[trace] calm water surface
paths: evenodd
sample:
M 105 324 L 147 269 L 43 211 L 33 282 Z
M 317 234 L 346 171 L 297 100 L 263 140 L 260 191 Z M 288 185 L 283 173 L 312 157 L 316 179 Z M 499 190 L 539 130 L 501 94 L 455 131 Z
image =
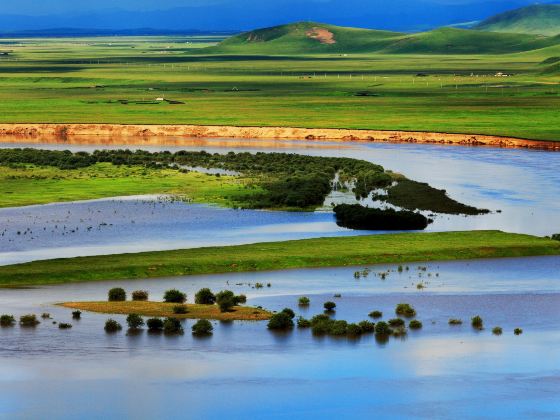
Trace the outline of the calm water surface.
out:
M 61 331 L 46 321 L 35 329 L 6 328 L 0 330 L 0 416 L 7 418 L 37 418 L 49 412 L 49 418 L 317 418 L 527 418 L 560 416 L 560 354 L 554 350 L 560 347 L 560 283 L 560 257 L 459 262 L 431 263 L 424 272 L 413 265 L 400 275 L 394 266 L 373 266 L 368 277 L 354 280 L 353 272 L 364 267 L 187 277 L 170 279 L 109 282 L 1 291 L 0 302 L 1 311 L 15 314 L 50 312 L 57 321 L 72 322 L 70 310 L 53 306 L 57 302 L 78 299 L 104 299 L 108 288 L 119 285 L 128 290 L 149 289 L 153 299 L 161 299 L 163 291 L 174 286 L 187 292 L 191 300 L 194 292 L 205 285 L 215 290 L 226 288 L 249 295 L 249 304 L 279 310 L 289 305 L 306 318 L 321 312 L 323 301 L 336 300 L 336 318 L 359 322 L 372 310 L 379 309 L 390 319 L 397 303 L 408 302 L 414 305 L 425 328 L 382 344 L 369 335 L 356 340 L 313 337 L 309 330 L 295 330 L 288 334 L 269 333 L 264 322 L 215 323 L 215 335 L 206 339 L 194 339 L 189 332 L 192 321 L 185 321 L 186 335 L 179 337 L 120 333 L 109 336 L 102 331 L 106 315 L 85 313 L 70 331 Z M 472 331 L 467 320 L 479 313 L 487 325 L 483 332 Z M 300 295 L 310 296 L 312 303 L 308 309 L 299 309 L 295 303 Z M 446 323 L 450 317 L 462 318 L 466 324 L 452 328 Z M 498 338 L 489 331 L 496 325 L 504 327 L 504 334 Z M 254 282 L 271 283 L 271 288 L 252 289 Z M 515 337 L 511 331 L 520 326 L 525 334 Z M 385 281 L 375 274 L 392 270 Z M 414 286 L 420 281 L 427 287 L 420 291 Z

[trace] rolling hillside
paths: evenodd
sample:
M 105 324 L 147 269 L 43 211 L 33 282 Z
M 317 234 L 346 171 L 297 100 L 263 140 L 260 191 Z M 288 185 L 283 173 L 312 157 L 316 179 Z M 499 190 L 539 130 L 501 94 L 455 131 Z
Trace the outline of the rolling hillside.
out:
M 480 23 L 476 28 L 480 30 L 499 32 L 519 33 L 530 34 L 536 34 L 548 36 L 552 36 L 560 34 L 560 5 L 534 5 L 499 14 L 488 19 Z
M 444 28 L 422 33 L 410 34 L 354 28 L 350 28 L 311 22 L 301 22 L 246 32 L 227 39 L 215 47 L 210 48 L 209 52 L 224 54 L 262 54 L 275 55 L 298 54 L 353 54 L 370 53 L 415 54 L 495 54 L 521 52 L 547 47 L 559 44 L 560 40 L 556 38 L 522 34 L 509 34 L 452 28 Z

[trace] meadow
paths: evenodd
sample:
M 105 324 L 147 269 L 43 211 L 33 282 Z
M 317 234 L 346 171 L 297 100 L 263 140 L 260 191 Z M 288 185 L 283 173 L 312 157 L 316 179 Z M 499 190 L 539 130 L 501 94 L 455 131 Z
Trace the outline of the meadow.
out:
M 221 38 L 171 37 L 24 39 L 5 39 L 0 42 L 0 52 L 7 52 L 8 56 L 0 56 L 0 123 L 55 123 L 186 124 L 251 126 L 279 126 L 405 130 L 501 135 L 532 139 L 560 140 L 560 87 L 552 58 L 560 56 L 560 46 L 551 46 L 524 52 L 473 54 L 435 54 L 414 52 L 413 48 L 402 53 L 324 53 L 283 55 L 281 51 L 264 54 L 225 53 L 212 48 Z M 510 76 L 496 77 L 500 72 Z

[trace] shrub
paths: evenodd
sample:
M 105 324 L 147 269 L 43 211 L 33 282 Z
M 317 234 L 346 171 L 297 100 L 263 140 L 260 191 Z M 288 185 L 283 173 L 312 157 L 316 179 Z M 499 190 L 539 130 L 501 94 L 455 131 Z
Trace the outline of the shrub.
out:
M 376 319 L 381 318 L 383 315 L 381 311 L 376 310 L 369 313 L 369 317 Z
M 365 320 L 358 323 L 358 324 L 362 330 L 363 333 L 371 333 L 375 331 L 375 323 Z
M 41 316 L 42 319 L 50 319 L 51 317 L 52 316 L 48 313 L 43 313 Z
M 471 323 L 472 327 L 480 330 L 483 329 L 483 321 L 481 317 L 477 315 L 471 319 Z
M 293 328 L 294 324 L 292 319 L 287 313 L 283 312 L 279 312 L 279 313 L 272 315 L 267 325 L 268 329 L 275 330 L 285 330 Z
M 37 320 L 36 315 L 32 314 L 28 314 L 20 317 L 20 325 L 24 327 L 34 327 L 39 324 L 41 323 Z
M 218 303 L 221 312 L 227 312 L 231 310 L 236 304 L 235 296 L 233 292 L 228 290 L 220 292 L 216 294 L 216 302 Z
M 122 288 L 113 288 L 109 290 L 108 295 L 108 300 L 111 301 L 126 301 L 126 293 L 124 289 Z
M 72 312 L 72 318 L 75 319 L 81 319 L 81 314 L 83 313 L 79 310 L 77 310 Z
M 142 290 L 138 290 L 133 292 L 132 293 L 132 300 L 135 301 L 147 301 L 149 297 L 149 295 L 148 291 Z
M 174 314 L 185 314 L 188 312 L 187 307 L 186 305 L 177 305 L 172 308 Z
M 398 337 L 403 336 L 407 334 L 407 330 L 403 325 L 402 327 L 398 327 L 393 330 L 392 333 L 393 336 Z
M 212 326 L 211 322 L 205 319 L 201 319 L 196 322 L 192 327 L 192 334 L 195 335 L 199 336 L 208 335 L 212 334 L 213 330 L 213 326 Z
M 134 330 L 138 329 L 144 325 L 144 321 L 140 315 L 136 314 L 129 314 L 126 319 L 127 324 L 130 329 Z
M 297 327 L 300 328 L 307 328 L 311 327 L 311 322 L 308 320 L 302 317 L 299 317 L 297 321 Z
M 334 311 L 336 307 L 336 303 L 332 302 L 333 301 L 329 301 L 324 303 L 324 309 L 328 312 L 332 312 Z
M 212 305 L 216 303 L 216 297 L 214 293 L 208 288 L 203 288 L 198 291 L 195 295 L 195 303 L 198 304 L 208 305 Z
M 335 321 L 331 321 L 331 323 L 328 332 L 331 335 L 338 336 L 347 334 L 348 327 L 348 323 L 346 321 L 342 320 L 337 320 Z
M 298 305 L 301 306 L 309 306 L 310 304 L 310 299 L 307 297 L 303 296 L 298 299 Z
M 556 234 L 553 234 L 551 237 L 552 240 L 560 241 L 560 233 Z
M 462 325 L 463 321 L 459 319 L 449 319 L 448 323 L 450 324 L 448 325 Z
M 391 209 L 368 208 L 358 204 L 341 204 L 334 207 L 336 221 L 339 226 L 352 229 L 363 230 L 422 230 L 426 228 L 430 220 L 421 214 L 406 210 L 398 211 Z
M 170 289 L 165 292 L 164 297 L 164 301 L 168 303 L 178 303 L 182 304 L 186 302 L 187 298 L 187 294 L 183 293 L 176 289 Z
M 421 329 L 423 326 L 422 322 L 418 320 L 411 320 L 409 324 L 409 328 L 414 330 L 417 329 Z
M 399 318 L 394 318 L 396 319 L 390 319 L 388 322 L 388 324 L 392 327 L 404 327 L 405 324 L 404 320 L 403 320 Z
M 286 314 L 291 318 L 289 319 L 294 319 L 295 317 L 295 313 L 292 309 L 288 308 L 284 308 L 281 312 L 282 312 Z
M 61 323 L 59 324 L 58 325 L 59 329 L 68 329 L 72 328 L 72 325 L 68 323 Z
M 108 319 L 105 324 L 105 326 L 104 328 L 106 332 L 111 333 L 116 332 L 121 330 L 122 328 L 121 324 L 119 323 L 113 319 Z
M 515 328 L 514 330 L 514 334 L 517 335 L 521 335 L 523 332 L 524 331 L 520 328 Z
M 328 315 L 324 314 L 320 314 L 318 315 L 314 315 L 316 316 L 312 317 L 311 322 L 312 326 L 319 323 L 331 321 L 330 317 Z
M 5 327 L 9 327 L 14 325 L 15 324 L 15 320 L 14 316 L 5 314 L 1 316 L 0 317 L 0 326 Z
M 179 320 L 178 319 L 169 317 L 164 320 L 163 325 L 163 330 L 165 334 L 183 334 L 184 330 Z
M 312 323 L 312 333 L 316 335 L 321 335 L 328 334 L 330 331 L 331 325 L 334 321 L 329 319 L 327 320 L 322 320 L 318 322 Z
M 350 336 L 358 336 L 362 334 L 363 333 L 362 329 L 358 324 L 352 323 L 347 325 L 347 334 Z
M 163 330 L 164 321 L 159 318 L 151 318 L 147 320 L 146 324 L 148 328 L 148 330 L 154 332 Z
M 390 335 L 392 334 L 392 330 L 387 322 L 381 321 L 375 324 L 375 333 L 376 335 L 385 336 Z
M 410 318 L 415 316 L 416 312 L 414 308 L 409 304 L 403 303 L 399 303 L 401 304 L 398 304 L 395 311 L 397 315 L 398 315 Z
M 495 327 L 492 329 L 492 333 L 495 335 L 500 335 L 504 332 L 503 331 L 501 327 Z
M 247 302 L 247 298 L 246 295 L 242 294 L 241 294 L 237 296 L 236 295 L 234 299 L 235 303 L 236 306 L 240 304 L 244 304 Z

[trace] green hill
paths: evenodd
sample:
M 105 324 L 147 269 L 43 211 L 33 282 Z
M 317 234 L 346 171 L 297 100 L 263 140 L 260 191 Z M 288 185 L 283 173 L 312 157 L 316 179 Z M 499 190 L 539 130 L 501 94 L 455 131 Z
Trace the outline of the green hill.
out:
M 551 36 L 560 34 L 560 5 L 533 5 L 499 14 L 488 19 L 480 23 L 476 28 L 477 29 L 488 31 L 546 35 Z
M 217 46 L 209 48 L 208 52 L 223 54 L 260 54 L 273 55 L 306 54 L 351 54 L 370 53 L 415 54 L 496 54 L 528 51 L 558 44 L 560 40 L 537 35 L 496 33 L 453 28 L 443 28 L 423 33 L 409 34 L 375 30 L 343 27 L 311 22 L 301 22 L 246 32 L 227 39 Z

